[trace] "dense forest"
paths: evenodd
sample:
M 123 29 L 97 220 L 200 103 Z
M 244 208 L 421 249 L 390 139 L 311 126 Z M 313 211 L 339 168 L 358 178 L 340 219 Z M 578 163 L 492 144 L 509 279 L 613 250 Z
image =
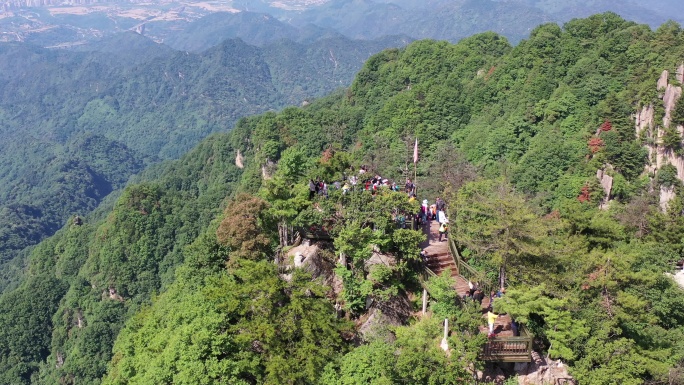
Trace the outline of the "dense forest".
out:
M 4 43 L 0 48 L 0 122 L 0 230 L 0 265 L 4 265 L 0 279 L 0 290 L 16 283 L 16 274 L 26 259 L 14 257 L 64 225 L 69 215 L 89 213 L 111 192 L 122 188 L 130 177 L 146 166 L 164 159 L 176 159 L 212 132 L 225 131 L 241 117 L 304 102 L 309 98 L 323 95 L 348 84 L 367 58 L 385 48 L 405 45 L 407 41 L 392 37 L 373 41 L 354 41 L 340 37 L 320 39 L 306 45 L 285 41 L 261 49 L 237 40 L 228 40 L 199 54 L 174 51 L 137 34 L 128 33 L 113 37 L 77 52 L 44 49 L 21 43 Z
M 470 265 L 493 286 L 502 281 L 507 291 L 494 310 L 511 314 L 535 333 L 535 347 L 542 355 L 564 361 L 579 384 L 668 384 L 684 377 L 684 295 L 668 274 L 683 256 L 684 196 L 676 165 L 655 165 L 645 146 L 656 144 L 681 155 L 682 139 L 675 126 L 684 123 L 684 102 L 668 111 L 656 84 L 663 70 L 671 70 L 670 84 L 680 86 L 674 75 L 684 59 L 684 30 L 674 22 L 654 30 L 607 13 L 558 25 L 541 25 L 516 47 L 494 32 L 471 36 L 456 44 L 427 40 L 379 53 L 367 61 L 350 87 L 307 105 L 240 119 L 230 132 L 211 135 L 179 159 L 148 168 L 130 183 L 108 210 L 68 224 L 33 249 L 20 285 L 0 295 L 0 384 L 215 384 L 382 384 L 405 383 L 458 384 L 474 382 L 473 374 L 485 366 L 477 356 L 486 337 L 477 330 L 485 322 L 477 308 L 459 300 L 447 275 L 423 282 L 431 291 L 430 316 L 418 317 L 422 276 L 417 259 L 423 233 L 398 227 L 391 213 L 416 211 L 419 204 L 398 191 L 348 193 L 331 188 L 328 196 L 309 197 L 308 180 L 341 181 L 364 166 L 372 173 L 401 182 L 411 173 L 414 140 L 419 141 L 418 200 L 445 197 L 451 213 L 451 235 Z M 289 229 L 324 229 L 331 239 L 319 243 L 318 268 L 295 269 L 285 256 L 295 240 Z M 655 140 L 637 134 L 634 115 L 648 105 L 655 109 L 654 128 L 663 132 Z M 371 331 L 362 329 L 373 309 L 387 314 L 398 308 L 398 324 L 380 324 Z M 449 318 L 449 355 L 439 349 L 442 319 Z M 607 193 L 597 177 L 597 169 L 612 176 L 613 188 Z M 673 189 L 675 198 L 660 206 L 662 187 Z M 378 254 L 385 255 L 391 263 L 369 263 Z M 669 116 L 672 128 L 660 121 Z

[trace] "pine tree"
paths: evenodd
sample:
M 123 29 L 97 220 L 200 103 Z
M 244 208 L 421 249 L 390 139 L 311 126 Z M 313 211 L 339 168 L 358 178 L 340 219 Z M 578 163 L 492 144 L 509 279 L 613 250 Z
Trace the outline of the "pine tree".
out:
M 534 214 L 527 205 L 522 195 L 516 192 L 510 184 L 502 180 L 469 183 L 459 192 L 456 203 L 456 227 L 455 234 L 457 241 L 480 256 L 489 258 L 490 263 L 499 268 L 499 283 L 501 288 L 505 288 L 507 268 L 519 264 L 527 258 L 538 258 L 544 256 L 544 250 L 541 244 L 543 239 L 549 235 L 555 221 L 551 219 L 543 219 Z

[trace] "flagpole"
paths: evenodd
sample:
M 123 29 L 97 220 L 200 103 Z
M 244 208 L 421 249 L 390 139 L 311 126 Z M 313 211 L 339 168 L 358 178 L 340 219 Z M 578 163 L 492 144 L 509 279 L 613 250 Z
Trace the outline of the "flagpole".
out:
M 414 193 L 417 197 L 417 164 L 418 163 L 414 162 Z
M 413 182 L 414 186 L 414 194 L 417 198 L 417 171 L 418 151 L 418 141 L 417 136 L 415 140 L 414 153 L 413 159 L 414 161 L 414 178 Z

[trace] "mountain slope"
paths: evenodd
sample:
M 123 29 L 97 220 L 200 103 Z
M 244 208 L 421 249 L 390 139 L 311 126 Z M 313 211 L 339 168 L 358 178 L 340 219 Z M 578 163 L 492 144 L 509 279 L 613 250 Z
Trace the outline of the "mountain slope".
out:
M 421 197 L 445 196 L 456 209 L 454 237 L 468 247 L 469 261 L 485 275 L 497 276 L 505 257 L 507 300 L 495 302 L 533 327 L 543 353 L 565 361 L 581 383 L 606 385 L 618 377 L 624 384 L 667 380 L 684 356 L 680 342 L 684 327 L 683 301 L 680 290 L 665 275 L 683 247 L 681 201 L 665 214 L 647 200 L 659 181 L 643 172 L 647 157 L 635 133 L 632 115 L 642 105 L 659 100 L 652 84 L 663 68 L 676 67 L 684 56 L 683 30 L 669 24 L 655 32 L 609 13 L 558 26 L 550 24 L 537 27 L 529 38 L 514 48 L 501 36 L 488 32 L 457 43 L 418 41 L 403 49 L 391 49 L 369 58 L 349 89 L 301 107 L 241 119 L 230 133 L 212 135 L 179 160 L 152 167 L 127 187 L 105 219 L 67 226 L 32 251 L 27 277 L 16 289 L 0 295 L 0 383 L 98 383 L 108 370 L 107 384 L 184 380 L 213 382 L 219 376 L 253 383 L 295 378 L 304 383 L 338 384 L 379 373 L 408 382 L 425 382 L 419 375 L 464 375 L 467 360 L 474 360 L 482 340 L 471 339 L 473 351 L 456 344 L 448 362 L 436 360 L 442 327 L 428 324 L 431 331 L 397 328 L 397 347 L 385 355 L 372 343 L 355 348 L 353 341 L 339 339 L 345 328 L 332 322 L 332 304 L 321 297 L 331 295 L 354 318 L 371 302 L 419 288 L 408 256 L 418 254 L 417 240 L 396 227 L 387 211 L 375 211 L 377 205 L 410 206 L 405 196 L 388 193 L 347 195 L 332 189 L 329 198 L 307 199 L 309 178 L 335 180 L 365 164 L 371 173 L 402 182 L 413 155 L 413 143 L 419 142 L 418 184 Z M 306 279 L 285 284 L 271 263 L 283 238 L 278 228 L 324 226 L 333 229 L 332 264 L 344 249 L 354 270 L 337 266 L 344 291 L 329 295 Z M 375 243 L 381 248 L 405 247 L 406 263 L 360 275 Z M 267 246 L 254 252 L 220 241 L 216 230 L 227 216 L 246 226 L 228 236 L 258 238 Z M 476 310 L 450 313 L 453 336 L 472 336 L 482 319 Z M 597 169 L 604 169 L 615 179 L 614 209 L 599 210 L 604 194 L 596 176 Z M 306 319 L 305 329 L 326 332 L 326 346 L 315 345 L 296 325 Z M 648 222 L 639 236 L 628 214 L 643 207 Z M 411 370 L 431 357 L 449 371 Z M 275 337 L 275 325 L 285 308 L 286 341 Z M 469 185 L 465 159 L 477 166 L 482 178 Z M 382 356 L 370 368 L 355 367 L 365 353 Z M 497 238 L 501 222 L 517 233 L 512 242 Z M 302 370 L 308 351 L 320 352 L 321 358 Z M 27 319 L 34 327 L 24 330 L 13 327 L 16 319 Z M 236 198 L 239 191 L 260 195 L 249 198 Z M 394 231 L 373 231 L 368 222 Z M 320 317 L 306 318 L 307 305 Z M 212 55 L 225 60 L 219 47 Z
M 412 157 L 415 137 L 421 145 L 418 179 L 424 197 L 446 194 L 457 213 L 452 217 L 481 231 L 458 225 L 455 236 L 466 245 L 470 260 L 489 274 L 497 275 L 506 251 L 507 294 L 495 304 L 529 322 L 541 342 L 543 353 L 567 362 L 575 379 L 586 384 L 633 383 L 664 381 L 680 369 L 684 354 L 679 339 L 684 331 L 681 290 L 662 273 L 670 270 L 672 258 L 680 258 L 681 239 L 668 233 L 682 225 L 681 206 L 665 215 L 649 212 L 651 236 L 633 236 L 633 225 L 621 215 L 649 197 L 651 177 L 643 173 L 646 155 L 635 135 L 632 115 L 641 104 L 654 101 L 653 82 L 661 68 L 677 66 L 683 56 L 681 28 L 671 32 L 669 25 L 653 33 L 647 26 L 629 23 L 610 13 L 568 23 L 564 30 L 553 24 L 535 28 L 529 39 L 514 48 L 496 34 L 482 34 L 451 45 L 444 42 L 418 41 L 401 50 L 389 50 L 370 58 L 346 93 L 321 100 L 303 108 L 244 119 L 230 134 L 232 148 L 247 158 L 240 187 L 258 192 L 282 212 L 292 208 L 293 223 L 334 227 L 345 212 L 344 193 L 310 201 L 298 199 L 302 191 L 306 197 L 306 180 L 315 176 L 331 181 L 363 164 L 374 174 L 400 181 Z M 168 357 L 185 351 L 165 345 L 158 355 L 145 342 L 159 340 L 166 328 L 153 329 L 170 300 L 165 297 L 129 325 L 117 345 L 106 383 L 141 381 L 164 369 Z M 400 348 L 374 360 L 373 342 L 358 347 L 342 359 L 330 354 L 332 362 L 316 383 L 337 384 L 361 382 L 381 373 L 392 379 L 402 378 L 400 367 L 411 367 L 433 357 L 428 349 L 408 358 Z M 370 273 L 362 283 L 352 281 L 364 235 L 379 243 L 359 223 L 369 220 L 370 212 L 361 212 L 354 223 L 334 233 L 335 255 L 344 250 L 352 268 L 337 266 L 346 290 L 335 300 L 357 299 L 362 309 L 369 299 L 379 300 L 368 287 L 384 289 L 382 278 Z M 603 191 L 596 178 L 596 169 L 606 167 L 622 186 L 611 211 L 598 210 Z M 480 168 L 484 179 L 459 188 L 456 149 Z M 230 345 L 192 363 L 231 369 L 241 361 Z M 221 312 L 229 335 L 209 331 L 207 340 L 222 342 L 243 334 L 250 341 L 262 341 L 248 332 L 232 334 L 232 311 L 240 306 Z M 204 258 L 227 258 L 228 270 L 216 274 L 239 275 L 231 266 L 232 254 L 209 250 L 215 232 L 212 227 L 202 240 Z M 270 354 L 253 346 L 244 346 L 244 355 L 266 361 Z M 510 241 L 482 243 L 482 238 L 513 231 Z M 461 323 L 451 331 L 462 344 L 468 335 Z M 438 347 L 439 339 L 427 333 L 417 340 Z M 465 310 L 452 313 L 452 321 L 464 323 Z M 605 143 L 597 150 L 591 143 L 598 134 Z M 279 173 L 298 176 L 291 185 Z M 152 357 L 158 359 L 148 371 L 143 365 Z M 462 346 L 456 343 L 450 354 L 462 354 Z M 270 163 L 277 171 L 264 181 Z M 173 367 L 170 372 L 186 375 L 184 368 Z M 544 227 L 537 234 L 527 230 L 534 226 Z M 216 280 L 203 287 L 215 290 Z M 211 379 L 209 372 L 194 378 Z M 378 192 L 374 199 L 380 202 L 385 196 Z M 304 210 L 288 207 L 302 203 Z M 648 55 L 635 57 L 635 50 Z M 182 323 L 197 328 L 194 321 Z M 479 241 L 484 253 L 475 248 Z M 443 379 L 443 383 L 462 383 Z
M 249 44 L 260 46 L 279 39 L 299 41 L 299 30 L 293 26 L 286 24 L 267 14 L 248 12 L 239 12 L 237 13 L 216 13 L 208 15 L 190 24 L 181 31 L 172 35 L 165 39 L 164 43 L 179 50 L 200 51 L 218 44 L 226 38 L 239 38 Z
M 71 215 L 89 213 L 109 192 L 122 188 L 130 176 L 161 159 L 177 158 L 212 132 L 227 130 L 241 117 L 302 102 L 348 84 L 368 56 L 386 47 L 407 44 L 400 38 L 390 38 L 379 41 L 359 42 L 338 38 L 310 45 L 286 45 L 266 49 L 251 46 L 240 40 L 228 40 L 199 54 L 169 50 L 134 34 L 127 34 L 98 47 L 102 51 L 52 51 L 24 44 L 11 43 L 0 46 L 0 122 L 0 148 L 0 210 L 6 214 L 0 221 L 0 262 L 10 261 L 21 249 L 36 243 L 62 226 Z M 118 45 L 122 42 L 134 44 L 127 50 Z M 336 62 L 328 60 L 329 55 L 336 55 Z

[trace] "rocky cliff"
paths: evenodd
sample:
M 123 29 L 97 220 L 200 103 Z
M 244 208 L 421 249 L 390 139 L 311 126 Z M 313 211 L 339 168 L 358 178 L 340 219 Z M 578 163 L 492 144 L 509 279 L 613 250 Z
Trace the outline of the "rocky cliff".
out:
M 682 95 L 682 85 L 684 81 L 684 63 L 677 68 L 674 78 L 677 82 L 672 82 L 670 72 L 666 70 L 662 72 L 657 84 L 658 96 L 662 101 L 662 107 L 661 116 L 656 116 L 656 107 L 652 104 L 644 106 L 635 116 L 636 137 L 643 139 L 648 150 L 648 162 L 646 166 L 646 171 L 653 176 L 666 165 L 671 164 L 677 169 L 677 177 L 680 181 L 684 181 L 684 157 L 677 154 L 672 149 L 665 146 L 663 140 L 666 130 L 670 128 L 672 121 L 672 114 L 676 104 Z M 660 205 L 664 211 L 667 207 L 669 202 L 675 195 L 673 187 L 660 186 Z M 684 136 L 684 127 L 677 124 L 676 131 L 680 136 Z

